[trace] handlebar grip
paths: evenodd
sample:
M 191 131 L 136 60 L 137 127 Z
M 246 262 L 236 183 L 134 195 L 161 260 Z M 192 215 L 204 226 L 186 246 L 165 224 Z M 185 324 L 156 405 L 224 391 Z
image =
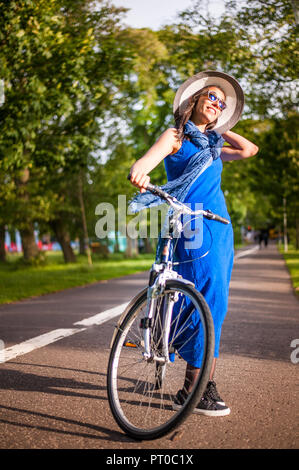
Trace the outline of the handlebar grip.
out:
M 151 184 L 153 183 L 148 183 L 147 187 L 146 189 L 156 195 L 157 195 L 166 200 L 168 197 L 169 199 L 169 195 L 165 192 L 159 187 L 155 185 Z M 130 182 L 131 179 L 131 177 L 130 173 L 127 177 L 127 178 Z
M 162 198 L 163 199 L 168 199 L 166 198 L 170 196 L 159 187 L 150 183 L 149 182 L 146 189 L 153 193 L 154 194 Z
M 206 212 L 206 216 L 209 220 L 210 219 L 220 222 L 224 224 L 230 224 L 230 221 L 218 215 L 211 212 L 212 211 L 207 210 Z
M 216 220 L 224 224 L 228 224 L 226 225 L 230 224 L 230 221 L 220 216 L 216 216 L 215 220 Z
M 156 191 L 160 189 L 158 187 L 153 185 L 154 184 L 149 183 L 147 187 L 148 190 L 153 191 L 155 190 Z M 128 174 L 127 176 L 127 180 L 130 181 L 131 181 L 131 174 Z
M 147 187 L 146 189 L 150 191 L 161 191 L 159 188 L 151 183 L 148 183 Z

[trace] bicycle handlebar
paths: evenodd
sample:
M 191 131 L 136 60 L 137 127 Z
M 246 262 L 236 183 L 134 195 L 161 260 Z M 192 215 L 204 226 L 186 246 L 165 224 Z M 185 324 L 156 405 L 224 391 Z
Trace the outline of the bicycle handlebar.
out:
M 170 197 L 172 200 L 176 200 L 176 199 L 164 191 L 159 187 L 150 183 L 149 182 L 146 189 L 153 193 L 154 194 L 159 196 L 163 199 L 168 200 Z
M 171 201 L 184 205 L 184 204 L 179 201 L 174 197 L 164 191 L 158 186 L 151 184 L 153 183 L 148 183 L 147 187 L 146 189 L 165 200 L 166 202 L 170 203 L 170 200 Z M 206 218 L 210 220 L 214 220 L 220 222 L 224 224 L 230 224 L 230 221 L 216 214 L 209 210 L 204 210 L 200 211 L 195 211 L 201 214 Z M 130 180 L 130 175 L 128 175 L 127 179 Z
M 222 217 L 217 214 L 212 213 L 210 210 L 206 210 L 206 215 L 203 216 L 209 219 L 218 221 L 224 224 L 230 224 L 230 221 Z

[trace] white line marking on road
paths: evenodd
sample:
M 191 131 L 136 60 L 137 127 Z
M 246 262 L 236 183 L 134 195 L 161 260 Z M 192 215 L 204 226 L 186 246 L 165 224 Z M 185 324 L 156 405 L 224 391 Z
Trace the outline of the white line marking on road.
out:
M 72 335 L 81 331 L 87 330 L 84 328 L 71 328 L 69 329 L 58 329 L 44 334 L 36 337 L 15 345 L 2 350 L 1 353 L 2 358 L 2 362 L 6 362 L 18 356 L 26 354 L 34 350 L 45 346 L 61 339 Z
M 0 340 L 0 363 L 4 362 L 4 352 L 3 352 L 5 348 L 4 341 L 2 340 Z
M 84 328 L 57 329 L 36 337 L 10 347 L 5 349 L 0 347 L 0 363 L 6 362 L 18 356 L 26 354 L 36 349 L 43 347 L 67 337 L 86 330 L 89 327 L 102 324 L 117 316 L 121 315 L 125 308 L 127 307 L 128 303 L 124 303 L 85 319 L 74 323 L 74 326 L 83 326 Z
M 85 328 L 57 329 L 44 334 L 7 348 L 3 348 L 3 340 L 0 346 L 0 363 L 6 362 L 18 356 L 26 354 L 36 349 L 40 348 L 64 338 L 85 330 L 89 327 L 102 324 L 121 314 L 129 303 L 127 302 L 82 320 L 74 323 L 73 326 L 81 326 Z M 236 254 L 235 256 L 235 260 L 253 253 L 259 249 L 258 245 L 254 246 L 254 247 Z
M 258 249 L 259 251 L 259 245 L 258 245 L 254 246 L 254 247 L 236 254 L 234 258 L 236 260 L 242 257 L 247 256 L 257 251 Z
M 107 310 L 103 312 L 97 314 L 93 316 L 77 322 L 73 324 L 75 325 L 82 326 L 90 326 L 99 325 L 119 315 L 124 311 L 127 306 L 129 302 L 122 304 L 115 307 Z

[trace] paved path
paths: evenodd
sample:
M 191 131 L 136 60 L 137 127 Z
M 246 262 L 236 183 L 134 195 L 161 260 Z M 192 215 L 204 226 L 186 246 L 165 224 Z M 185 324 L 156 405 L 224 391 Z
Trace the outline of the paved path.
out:
M 221 418 L 208 418 L 192 415 L 178 431 L 153 442 L 135 442 L 121 432 L 111 417 L 106 395 L 106 372 L 110 339 L 114 328 L 115 318 L 100 325 L 92 323 L 86 328 L 75 324 L 127 301 L 145 285 L 147 272 L 41 297 L 0 307 L 0 337 L 8 348 L 58 329 L 83 329 L 71 335 L 0 364 L 0 448 L 60 448 L 84 449 L 88 448 L 107 449 L 231 449 L 258 448 L 297 449 L 299 444 L 297 425 L 298 419 L 298 392 L 299 364 L 291 360 L 299 357 L 291 343 L 298 338 L 299 347 L 298 302 L 292 291 L 289 275 L 282 257 L 273 244 L 266 249 L 258 250 L 236 260 L 232 278 L 229 311 L 223 327 L 221 350 L 215 377 L 221 394 L 232 410 L 229 416 Z

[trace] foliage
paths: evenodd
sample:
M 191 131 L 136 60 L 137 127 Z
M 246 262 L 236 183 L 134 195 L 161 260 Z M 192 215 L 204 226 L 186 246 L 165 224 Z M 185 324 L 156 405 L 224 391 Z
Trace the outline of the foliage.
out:
M 5 85 L 5 102 L 0 111 L 0 122 L 2 131 L 0 135 L 0 176 L 5 182 L 5 196 L 0 199 L 1 223 L 13 222 L 18 229 L 31 227 L 32 222 L 46 222 L 56 217 L 58 211 L 67 214 L 70 210 L 70 201 L 67 196 L 71 189 L 67 181 L 75 181 L 71 175 L 88 166 L 91 153 L 97 150 L 99 138 L 102 132 L 101 123 L 115 96 L 129 64 L 128 56 L 117 40 L 119 29 L 119 16 L 122 10 L 111 6 L 105 1 L 97 2 L 101 7 L 97 10 L 94 3 L 82 0 L 71 1 L 67 0 L 38 1 L 24 0 L 16 2 L 0 2 L 0 58 L 1 72 Z
M 246 102 L 243 118 L 234 129 L 257 144 L 260 149 L 259 155 L 251 159 L 224 164 L 222 186 L 236 231 L 243 225 L 282 224 L 282 198 L 287 198 L 288 220 L 291 234 L 298 228 L 298 176 L 296 85 L 298 75 L 297 28 L 294 3 L 287 0 L 267 0 L 227 1 L 224 14 L 217 18 L 210 16 L 205 0 L 194 0 L 188 9 L 179 14 L 176 21 L 159 30 L 125 28 L 122 24 L 123 8 L 115 8 L 110 0 L 93 1 L 83 0 L 24 0 L 5 2 L 0 0 L 0 66 L 5 85 L 5 102 L 0 111 L 0 224 L 21 229 L 36 226 L 42 231 L 51 231 L 51 224 L 57 217 L 64 221 L 73 239 L 82 235 L 82 222 L 78 197 L 78 176 L 82 175 L 84 201 L 89 235 L 94 238 L 95 208 L 99 202 L 111 202 L 116 209 L 120 193 L 129 199 L 136 190 L 126 180 L 131 165 L 147 151 L 164 129 L 173 125 L 172 104 L 176 88 L 189 76 L 203 69 L 219 69 L 234 75 L 243 86 Z M 153 183 L 164 184 L 166 177 L 163 162 L 150 174 Z
M 299 115 L 292 112 L 287 119 L 272 119 L 269 123 L 269 128 L 260 137 L 260 144 L 259 165 L 253 165 L 249 171 L 250 188 L 253 193 L 258 192 L 264 194 L 268 204 L 268 216 L 274 224 L 279 225 L 282 229 L 283 207 L 283 200 L 285 197 L 287 204 L 287 214 L 289 227 L 297 228 L 297 234 L 293 233 L 294 243 L 296 236 L 298 244 L 298 229 L 299 207 L 298 201 L 299 185 L 299 166 L 298 135 L 297 131 L 299 123 Z

